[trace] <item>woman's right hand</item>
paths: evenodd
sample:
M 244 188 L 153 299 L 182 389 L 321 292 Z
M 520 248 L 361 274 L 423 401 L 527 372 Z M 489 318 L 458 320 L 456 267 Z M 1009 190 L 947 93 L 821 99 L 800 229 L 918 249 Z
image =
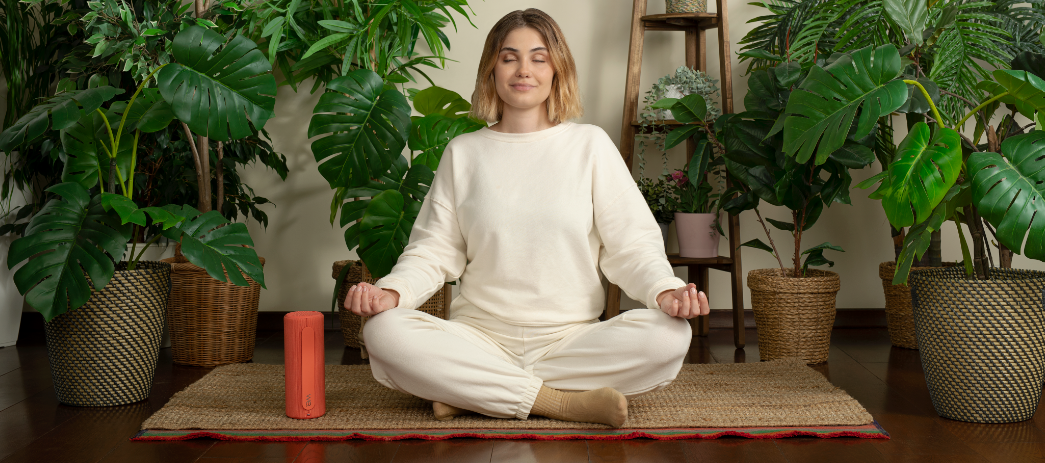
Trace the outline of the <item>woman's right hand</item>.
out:
M 352 286 L 347 293 L 344 303 L 345 308 L 357 315 L 364 316 L 371 316 L 398 306 L 399 294 L 395 290 L 379 288 L 373 285 L 364 282 Z

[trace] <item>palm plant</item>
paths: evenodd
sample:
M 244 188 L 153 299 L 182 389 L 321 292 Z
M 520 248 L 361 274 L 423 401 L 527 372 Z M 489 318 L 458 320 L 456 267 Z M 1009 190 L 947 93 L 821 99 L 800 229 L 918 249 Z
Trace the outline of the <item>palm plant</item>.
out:
M 167 238 L 180 242 L 189 261 L 206 269 L 210 277 L 242 286 L 249 284 L 240 271 L 264 287 L 263 271 L 244 223 L 231 223 L 215 211 L 201 212 L 191 206 L 172 204 L 139 208 L 134 201 L 134 181 L 141 134 L 159 131 L 176 119 L 200 135 L 227 142 L 252 135 L 251 124 L 259 131 L 272 115 L 276 85 L 267 62 L 251 41 L 239 35 L 227 42 L 217 33 L 194 24 L 177 33 L 172 44 L 173 62 L 158 66 L 146 76 L 128 101 L 114 101 L 106 108 L 102 106 L 125 91 L 104 84 L 84 90 L 67 90 L 40 104 L 0 134 L 0 149 L 8 151 L 33 142 L 49 132 L 59 132 L 66 156 L 61 183 L 48 189 L 59 197 L 50 201 L 30 222 L 23 237 L 13 242 L 7 264 L 12 268 L 24 260 L 29 261 L 15 273 L 15 283 L 29 304 L 44 314 L 45 321 L 83 305 L 91 296 L 91 286 L 101 291 L 114 275 L 116 261 L 124 261 L 125 247 L 134 234 L 133 228 L 158 224 Z M 134 244 L 126 260 L 128 269 L 133 269 L 143 253 L 136 254 Z M 158 88 L 145 88 L 155 75 Z

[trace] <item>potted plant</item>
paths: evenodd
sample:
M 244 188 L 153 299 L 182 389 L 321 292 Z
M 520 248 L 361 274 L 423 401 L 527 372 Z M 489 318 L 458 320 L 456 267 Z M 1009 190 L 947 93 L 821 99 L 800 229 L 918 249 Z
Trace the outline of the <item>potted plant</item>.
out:
M 653 108 L 670 108 L 681 126 L 674 129 L 666 136 L 665 148 L 671 149 L 689 138 L 696 141 L 694 152 L 683 170 L 677 170 L 670 175 L 675 194 L 668 200 L 675 211 L 676 227 L 679 240 L 679 257 L 706 258 L 717 257 L 719 236 L 723 234 L 718 219 L 720 208 L 720 194 L 724 187 L 725 176 L 723 159 L 716 150 L 714 127 L 716 114 L 710 114 L 705 100 L 700 94 L 691 94 L 680 99 L 666 98 L 655 102 Z M 708 175 L 719 184 L 718 193 L 708 180 Z
M 1040 12 L 1017 3 L 979 2 L 956 3 L 952 2 L 904 2 L 887 0 L 824 3 L 813 0 L 800 0 L 789 4 L 765 5 L 768 10 L 761 20 L 740 42 L 744 45 L 740 59 L 749 61 L 749 70 L 760 69 L 785 61 L 826 66 L 834 56 L 866 47 L 892 43 L 903 57 L 902 72 L 906 79 L 920 82 L 943 117 L 952 121 L 960 119 L 971 103 L 981 97 L 976 88 L 977 83 L 988 77 L 983 68 L 1007 69 L 1012 56 L 1024 53 L 1045 53 L 1038 35 L 1045 18 Z M 909 289 L 906 284 L 892 284 L 907 228 L 889 228 L 895 251 L 892 259 L 878 265 L 886 297 L 886 311 L 893 346 L 917 348 Z M 875 140 L 872 148 L 884 170 L 888 170 L 896 150 L 892 128 L 894 117 L 880 117 L 869 135 Z M 925 119 L 931 108 L 919 89 L 908 84 L 908 99 L 893 112 L 904 115 L 909 127 Z M 941 260 L 942 233 L 938 230 L 928 235 L 929 247 L 912 268 L 925 268 L 952 265 Z M 1003 245 L 998 245 L 1000 267 L 1011 267 L 1012 252 Z M 1012 127 L 1011 116 L 1004 116 L 1002 125 Z M 976 133 L 983 133 L 982 125 L 978 119 Z
M 638 187 L 644 198 L 650 210 L 661 229 L 663 238 L 666 246 L 668 238 L 668 231 L 670 223 L 675 219 L 675 212 L 668 200 L 674 195 L 674 191 L 665 177 L 661 176 L 655 180 L 643 177 L 638 183 Z
M 774 129 L 792 95 L 792 91 L 803 78 L 806 71 L 796 63 L 784 63 L 772 68 L 755 71 L 750 75 L 745 102 L 746 112 L 722 116 L 721 129 L 724 142 L 724 163 L 733 180 L 733 187 L 725 193 L 722 208 L 732 214 L 753 210 L 770 243 L 755 239 L 740 245 L 769 251 L 777 260 L 779 268 L 753 270 L 747 275 L 759 336 L 759 351 L 762 360 L 798 356 L 810 363 L 821 363 L 827 361 L 835 309 L 835 298 L 840 286 L 839 276 L 833 272 L 809 268 L 834 264 L 823 255 L 826 250 L 844 251 L 839 247 L 827 242 L 802 250 L 802 235 L 816 223 L 824 209 L 835 203 L 849 204 L 850 169 L 868 165 L 874 158 L 870 148 L 855 139 L 844 139 L 846 150 L 840 150 L 820 164 L 810 161 L 802 162 L 784 155 L 785 138 L 783 133 Z M 790 267 L 785 268 L 767 223 L 773 227 L 791 234 L 794 245 Z M 759 206 L 761 201 L 791 210 L 791 220 L 763 219 Z
M 972 109 L 961 118 L 952 119 L 941 114 L 924 84 L 902 75 L 902 56 L 892 44 L 875 48 L 869 47 L 845 55 L 826 67 L 814 66 L 789 101 L 783 126 L 785 153 L 797 162 L 821 162 L 839 151 L 839 133 L 825 133 L 826 127 L 845 123 L 859 108 L 862 112 L 847 137 L 863 137 L 876 119 L 897 109 L 908 100 L 908 85 L 915 87 L 931 108 L 931 116 L 913 125 L 896 149 L 896 157 L 887 170 L 859 185 L 865 187 L 881 182 L 871 197 L 880 200 L 893 228 L 911 227 L 905 238 L 893 283 L 905 283 L 910 273 L 916 332 L 926 378 L 937 412 L 943 417 L 976 422 L 1008 422 L 1029 419 L 1037 407 L 1045 374 L 1045 329 L 1042 325 L 1042 292 L 1045 288 L 1045 272 L 995 268 L 988 263 L 985 228 L 993 228 L 1000 245 L 1035 259 L 1045 259 L 1045 236 L 1035 215 L 1044 210 L 1041 199 L 1045 179 L 1039 166 L 1045 132 L 1020 133 L 1003 123 L 1004 133 L 989 124 L 975 138 L 987 135 L 987 149 L 958 131 L 972 116 L 988 122 L 992 107 L 1001 102 L 1032 120 L 1045 108 L 1045 81 L 1026 70 L 998 69 L 976 86 L 982 96 L 968 103 Z M 959 267 L 909 272 L 912 263 L 929 249 L 929 235 L 949 221 L 958 227 L 964 265 Z M 971 231 L 972 250 L 961 227 L 963 223 Z
M 644 108 L 639 114 L 638 119 L 641 126 L 638 153 L 640 178 L 644 177 L 646 144 L 651 141 L 662 154 L 662 172 L 658 175 L 665 176 L 670 175 L 667 165 L 667 151 L 670 147 L 666 146 L 666 134 L 673 125 L 673 118 L 676 118 L 668 104 L 656 105 L 663 100 L 674 102 L 685 96 L 693 94 L 700 95 L 705 101 L 712 100 L 718 95 L 717 81 L 705 73 L 685 66 L 680 66 L 671 74 L 661 77 L 644 95 Z M 720 113 L 720 109 L 713 104 L 708 104 L 706 111 L 709 120 L 714 120 Z
M 666 0 L 666 13 L 670 14 L 689 13 L 707 13 L 707 0 Z
M 241 215 L 266 227 L 269 219 L 259 207 L 270 202 L 241 181 L 237 167 L 250 163 L 258 163 L 273 169 L 284 179 L 287 173 L 286 158 L 271 149 L 266 131 L 248 127 L 250 135 L 234 140 L 221 140 L 192 133 L 185 124 L 172 124 L 156 132 L 141 134 L 135 171 L 134 196 L 140 206 L 171 204 L 195 204 L 199 211 L 216 210 L 229 220 L 235 220 Z M 193 24 L 208 28 L 232 40 L 234 30 L 224 19 L 234 14 L 235 3 L 225 3 L 222 8 L 212 8 L 205 2 L 196 2 L 193 9 L 183 2 L 168 0 L 137 7 L 119 2 L 90 2 L 83 12 L 82 28 L 88 40 L 60 62 L 70 76 L 61 83 L 76 88 L 88 80 L 97 85 L 110 84 L 133 93 L 135 84 L 158 67 L 170 62 L 173 40 L 178 31 Z M 163 342 L 171 348 L 175 364 L 210 366 L 250 360 L 253 355 L 260 287 L 255 281 L 244 288 L 211 278 L 207 270 L 188 261 L 176 244 L 161 238 L 148 248 L 154 259 L 172 264 L 172 288 L 167 310 L 167 326 L 171 334 Z M 138 228 L 129 246 L 141 246 L 162 234 L 159 226 Z
M 179 32 L 172 42 L 173 62 L 158 66 L 147 75 L 129 99 L 102 106 L 124 91 L 107 85 L 63 92 L 38 105 L 0 135 L 0 149 L 7 151 L 34 141 L 50 130 L 59 132 L 66 155 L 61 183 L 48 189 L 56 195 L 30 222 L 22 237 L 12 243 L 8 267 L 27 261 L 15 274 L 15 282 L 28 303 L 44 315 L 52 372 L 59 401 L 67 404 L 89 406 L 126 404 L 147 398 L 156 364 L 170 282 L 170 264 L 140 261 L 145 249 L 125 248 L 138 227 L 160 225 L 166 238 L 180 242 L 188 259 L 206 269 L 213 278 L 246 286 L 248 278 L 264 285 L 263 273 L 245 225 L 228 221 L 216 211 L 202 212 L 188 205 L 138 206 L 134 201 L 135 168 L 140 135 L 163 129 L 176 119 L 200 134 L 225 142 L 250 135 L 249 123 L 260 129 L 273 114 L 275 83 L 267 64 L 250 40 L 238 35 L 229 41 L 213 31 L 192 24 Z M 218 92 L 227 100 L 225 108 L 201 111 Z M 155 75 L 159 88 L 145 88 Z

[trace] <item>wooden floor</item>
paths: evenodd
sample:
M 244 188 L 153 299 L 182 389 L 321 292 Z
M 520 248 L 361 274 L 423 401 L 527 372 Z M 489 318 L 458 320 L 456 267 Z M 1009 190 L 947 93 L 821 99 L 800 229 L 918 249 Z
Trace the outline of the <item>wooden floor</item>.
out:
M 777 462 L 1045 462 L 1045 406 L 1030 421 L 1003 425 L 976 425 L 939 418 L 933 410 L 916 351 L 891 347 L 885 329 L 835 329 L 829 363 L 814 367 L 861 402 L 891 435 L 891 440 L 791 438 L 775 440 L 726 439 L 677 441 L 634 440 L 622 441 L 530 441 L 458 439 L 431 442 L 427 441 L 307 443 L 239 443 L 208 440 L 177 442 L 129 442 L 143 421 L 179 391 L 207 373 L 208 369 L 173 366 L 169 349 L 163 349 L 150 400 L 136 405 L 102 409 L 85 409 L 59 405 L 54 396 L 45 347 L 39 339 L 0 350 L 0 462 L 204 462 L 208 463 L 255 462 L 501 462 L 726 462 L 730 461 Z M 754 362 L 759 360 L 756 331 L 748 330 L 748 348 L 738 351 L 733 348 L 731 330 L 714 329 L 708 338 L 694 337 L 688 361 L 696 363 Z M 282 364 L 282 332 L 260 332 L 254 362 Z M 358 350 L 342 348 L 339 332 L 326 332 L 327 363 L 360 364 Z

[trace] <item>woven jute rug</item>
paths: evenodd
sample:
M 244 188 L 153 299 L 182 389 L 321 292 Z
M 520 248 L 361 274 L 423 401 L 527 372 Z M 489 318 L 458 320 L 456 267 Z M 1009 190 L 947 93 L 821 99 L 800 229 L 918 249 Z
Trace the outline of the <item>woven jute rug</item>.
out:
M 761 438 L 795 436 L 889 438 L 887 434 L 858 402 L 799 359 L 746 364 L 686 364 L 670 387 L 629 400 L 629 420 L 618 430 L 602 424 L 567 422 L 534 416 L 526 420 L 492 418 L 479 415 L 459 416 L 450 421 L 435 421 L 430 402 L 380 385 L 373 377 L 368 365 L 326 365 L 326 415 L 305 421 L 285 416 L 284 371 L 281 365 L 238 364 L 219 367 L 175 396 L 160 410 L 145 421 L 135 440 L 178 440 L 206 437 L 234 440 L 342 440 L 347 439 L 390 440 L 407 438 L 440 439 L 455 437 L 549 439 L 623 439 L 641 437 L 660 439 L 714 438 L 728 435 Z

